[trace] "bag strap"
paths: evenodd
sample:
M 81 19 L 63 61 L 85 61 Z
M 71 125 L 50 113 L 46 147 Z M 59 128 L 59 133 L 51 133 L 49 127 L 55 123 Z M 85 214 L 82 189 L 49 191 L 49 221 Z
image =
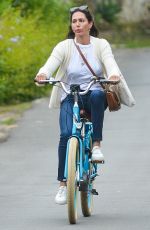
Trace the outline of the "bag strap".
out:
M 80 48 L 75 42 L 74 40 L 73 40 L 76 47 L 79 53 L 87 66 L 93 75 L 94 77 L 95 75 L 98 79 L 98 76 L 97 76 L 92 68 L 83 54 Z
M 76 47 L 83 60 L 93 75 L 94 76 L 98 78 L 98 77 L 90 65 L 82 52 L 80 48 L 75 42 L 74 40 L 73 40 Z M 104 84 L 101 84 L 102 88 L 104 89 L 106 88 L 102 85 Z

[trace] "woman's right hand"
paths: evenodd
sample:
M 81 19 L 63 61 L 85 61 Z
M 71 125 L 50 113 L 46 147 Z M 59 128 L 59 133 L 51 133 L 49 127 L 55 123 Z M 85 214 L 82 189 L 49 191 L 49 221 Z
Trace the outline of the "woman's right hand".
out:
M 43 86 L 44 84 L 45 83 L 40 83 L 41 80 L 46 80 L 47 78 L 46 74 L 39 74 L 35 77 L 36 83 L 34 83 L 38 86 Z

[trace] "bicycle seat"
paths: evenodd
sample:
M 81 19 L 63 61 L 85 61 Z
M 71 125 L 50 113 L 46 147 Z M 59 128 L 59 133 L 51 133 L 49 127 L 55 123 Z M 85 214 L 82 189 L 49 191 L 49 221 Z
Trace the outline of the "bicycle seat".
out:
M 91 114 L 89 113 L 83 109 L 81 109 L 80 112 L 80 117 L 88 120 L 91 121 Z

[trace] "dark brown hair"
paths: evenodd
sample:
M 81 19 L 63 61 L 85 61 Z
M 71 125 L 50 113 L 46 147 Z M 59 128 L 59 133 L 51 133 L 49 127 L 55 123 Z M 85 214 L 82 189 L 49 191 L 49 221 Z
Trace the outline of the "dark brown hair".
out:
M 70 22 L 71 24 L 72 19 L 72 15 L 76 12 L 80 12 L 84 13 L 89 23 L 92 22 L 93 22 L 93 24 L 90 30 L 90 35 L 96 37 L 98 37 L 98 31 L 95 25 L 94 26 L 94 21 L 92 16 L 90 12 L 88 11 L 90 10 L 84 10 L 76 9 L 76 10 L 70 13 Z M 68 33 L 67 36 L 67 38 L 72 39 L 76 36 L 75 35 L 73 31 L 72 32 L 72 28 L 70 24 Z

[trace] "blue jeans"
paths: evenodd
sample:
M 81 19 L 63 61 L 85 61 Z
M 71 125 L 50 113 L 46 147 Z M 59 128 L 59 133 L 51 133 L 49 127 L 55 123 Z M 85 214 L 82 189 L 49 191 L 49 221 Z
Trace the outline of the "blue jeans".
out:
M 104 112 L 107 107 L 107 103 L 106 96 L 105 92 L 101 90 L 92 90 L 94 91 L 89 91 L 89 93 L 80 97 L 78 102 L 79 104 L 80 109 L 84 109 L 85 110 L 89 113 L 91 114 L 91 120 L 93 124 L 93 134 L 92 141 L 101 141 L 102 139 L 102 133 L 104 116 Z M 72 128 L 73 122 L 72 118 L 73 114 L 73 106 L 74 102 L 73 100 L 73 96 L 69 95 L 62 101 L 61 105 L 60 110 L 59 124 L 60 122 L 60 138 L 58 150 L 58 156 L 59 160 L 58 165 L 58 178 L 56 178 L 60 181 L 64 181 L 64 172 L 65 164 L 66 152 L 67 142 L 72 133 Z

